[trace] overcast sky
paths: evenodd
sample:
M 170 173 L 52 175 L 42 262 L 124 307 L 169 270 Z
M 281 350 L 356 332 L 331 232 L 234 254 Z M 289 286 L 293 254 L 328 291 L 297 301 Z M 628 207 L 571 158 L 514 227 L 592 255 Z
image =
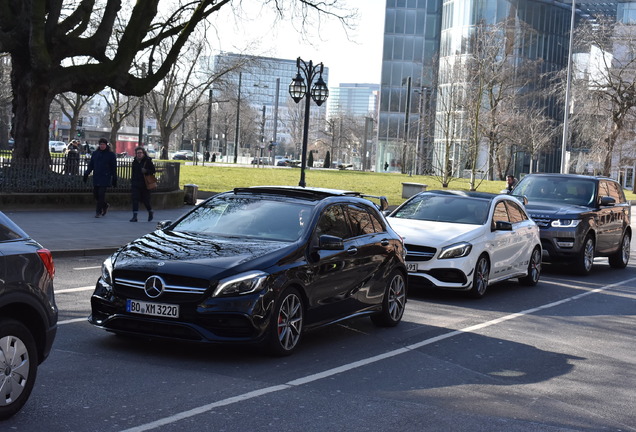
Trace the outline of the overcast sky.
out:
M 239 52 L 248 47 L 248 54 L 288 59 L 294 59 L 300 56 L 304 61 L 323 62 L 329 69 L 329 86 L 336 86 L 340 83 L 380 83 L 382 47 L 384 24 L 385 0 L 349 0 L 344 3 L 357 8 L 359 17 L 356 29 L 350 30 L 348 35 L 336 19 L 322 19 L 319 30 L 315 24 L 306 26 L 308 37 L 313 43 L 305 41 L 290 20 L 273 25 L 275 18 L 269 9 L 263 10 L 258 5 L 263 3 L 252 0 L 243 0 L 243 9 L 240 13 L 241 20 L 237 21 L 230 8 L 222 9 L 215 24 L 219 31 L 219 48 L 224 51 Z

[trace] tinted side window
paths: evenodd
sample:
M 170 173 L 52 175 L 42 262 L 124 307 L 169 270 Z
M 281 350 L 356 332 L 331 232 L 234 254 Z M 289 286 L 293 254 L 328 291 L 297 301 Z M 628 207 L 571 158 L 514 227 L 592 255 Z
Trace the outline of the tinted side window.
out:
M 348 205 L 347 208 L 351 224 L 351 230 L 354 237 L 363 235 L 367 234 L 371 234 L 375 232 L 374 226 L 371 218 L 367 210 L 358 206 L 352 205 Z
M 3 225 L 0 225 L 0 241 L 4 241 L 20 239 L 21 235 L 15 232 L 9 228 Z
M 624 193 L 623 193 L 622 189 L 618 183 L 609 181 L 601 182 L 603 183 L 607 183 L 608 190 L 609 192 L 609 196 L 615 199 L 616 203 L 625 203 Z
M 382 232 L 386 231 L 386 228 L 384 223 L 382 222 L 381 217 L 376 211 L 370 210 L 369 213 L 373 222 L 375 232 Z
M 608 182 L 604 181 L 600 181 L 599 184 L 599 197 L 607 196 L 611 196 L 609 188 Z
M 349 231 L 349 227 L 343 210 L 340 205 L 335 205 L 328 207 L 322 212 L 316 228 L 316 236 L 325 235 L 330 235 L 343 238 L 347 238 L 351 236 Z
M 494 211 L 493 218 L 493 225 L 494 227 L 494 223 L 499 221 L 510 222 L 506 208 L 504 202 L 499 202 L 496 206 Z
M 528 219 L 527 218 L 523 210 L 515 203 L 511 201 L 507 201 L 506 204 L 511 224 L 512 223 L 516 223 L 521 222 Z

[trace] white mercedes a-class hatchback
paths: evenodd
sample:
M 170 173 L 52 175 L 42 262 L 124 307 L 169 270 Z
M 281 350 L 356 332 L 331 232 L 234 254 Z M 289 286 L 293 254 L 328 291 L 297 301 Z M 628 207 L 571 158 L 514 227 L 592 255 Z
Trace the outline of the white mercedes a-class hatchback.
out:
M 465 291 L 472 297 L 481 298 L 490 284 L 517 277 L 520 283 L 532 286 L 536 285 L 540 279 L 542 253 L 539 228 L 527 214 L 522 203 L 512 196 L 475 192 L 453 191 L 427 191 L 415 195 L 390 213 L 387 219 L 395 231 L 402 236 L 407 250 L 406 261 L 411 288 L 426 287 Z

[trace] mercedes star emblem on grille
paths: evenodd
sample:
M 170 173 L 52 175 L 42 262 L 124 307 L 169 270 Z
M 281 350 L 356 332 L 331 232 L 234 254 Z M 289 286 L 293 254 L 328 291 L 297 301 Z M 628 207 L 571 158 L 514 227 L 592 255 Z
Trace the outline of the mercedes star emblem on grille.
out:
M 163 292 L 166 284 L 164 280 L 158 276 L 154 275 L 147 278 L 144 284 L 144 289 L 147 296 L 151 298 L 156 298 L 160 296 Z

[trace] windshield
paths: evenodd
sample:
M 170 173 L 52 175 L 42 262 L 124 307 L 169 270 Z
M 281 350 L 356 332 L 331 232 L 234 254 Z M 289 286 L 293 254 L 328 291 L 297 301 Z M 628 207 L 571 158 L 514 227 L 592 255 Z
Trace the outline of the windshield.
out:
M 199 234 L 240 237 L 250 237 L 291 242 L 297 240 L 306 228 L 311 207 L 300 203 L 291 203 L 282 201 L 248 198 L 223 197 L 209 201 L 197 208 L 174 227 L 172 231 L 178 231 Z
M 528 202 L 554 202 L 567 203 L 581 206 L 594 207 L 595 203 L 594 199 L 597 193 L 596 188 L 596 182 L 592 180 L 573 178 L 543 177 L 525 177 L 513 191 L 514 195 L 524 195 L 528 200 Z
M 408 202 L 395 213 L 391 217 L 429 221 L 434 221 L 467 224 L 475 224 L 482 225 L 486 223 L 490 204 L 490 201 L 477 198 L 451 196 L 419 195 Z

